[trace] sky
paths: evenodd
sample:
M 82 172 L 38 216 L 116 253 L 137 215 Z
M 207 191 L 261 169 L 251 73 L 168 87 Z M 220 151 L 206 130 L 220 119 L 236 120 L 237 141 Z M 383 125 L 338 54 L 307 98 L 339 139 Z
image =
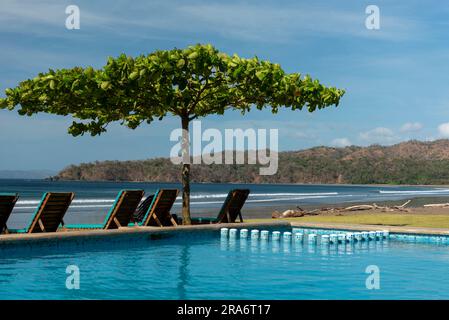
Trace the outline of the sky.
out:
M 0 97 L 4 97 L 4 90 L 51 68 L 70 68 L 76 66 L 104 66 L 108 56 L 147 54 L 158 49 L 182 48 L 195 43 L 211 43 L 219 50 L 244 57 L 257 56 L 280 64 L 288 72 L 300 72 L 319 79 L 323 84 L 345 89 L 346 93 L 339 105 L 315 112 L 283 110 L 274 116 L 269 110 L 251 112 L 242 117 L 240 113 L 229 111 L 222 116 L 211 116 L 201 119 L 203 128 L 231 129 L 236 128 L 279 129 L 279 150 L 297 150 L 319 145 L 336 146 L 381 144 L 388 145 L 412 139 L 427 141 L 449 137 L 449 5 L 433 0 L 424 2 L 415 0 L 393 1 L 268 1 L 264 0 L 250 1 L 151 0 L 87 1 L 82 0 L 62 1 L 0 0 Z M 0 170 L 62 169 L 68 165 L 99 160 L 126 160 L 168 157 L 174 144 L 169 140 L 170 132 L 180 126 L 179 119 L 172 117 L 132 130 L 116 125 L 109 126 L 107 133 L 99 137 L 84 136 L 75 138 L 66 133 L 72 118 L 42 114 L 31 117 L 20 117 L 16 111 L 0 110 Z M 74 4 L 80 9 L 80 29 L 66 29 L 66 7 Z M 369 4 L 379 7 L 379 29 L 367 28 L 366 21 L 371 12 L 365 12 Z

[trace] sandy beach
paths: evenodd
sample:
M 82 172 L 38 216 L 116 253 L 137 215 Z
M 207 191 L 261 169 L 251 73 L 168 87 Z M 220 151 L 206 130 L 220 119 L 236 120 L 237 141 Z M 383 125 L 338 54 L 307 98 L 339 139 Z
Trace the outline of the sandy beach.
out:
M 424 207 L 425 204 L 449 203 L 449 197 L 416 197 L 414 198 L 410 198 L 411 202 L 406 207 L 411 211 L 401 214 L 416 215 L 445 215 L 449 216 L 449 208 L 433 207 Z M 250 207 L 243 208 L 244 217 L 251 218 L 249 219 L 271 218 L 272 213 L 276 211 L 281 213 L 287 210 L 296 209 L 295 207 L 284 205 L 264 205 L 266 206 Z M 320 216 L 339 216 L 343 215 L 347 216 L 362 215 L 367 215 L 386 214 L 381 210 L 361 210 L 359 211 L 350 211 L 340 212 L 324 211 L 319 213 Z M 305 205 L 300 207 L 305 210 L 309 210 L 325 208 L 341 208 L 356 205 L 361 205 L 365 204 L 372 205 L 372 202 L 346 202 L 344 203 L 339 203 L 314 206 L 315 205 Z M 390 206 L 401 205 L 406 202 L 402 199 L 397 201 L 382 201 L 375 203 L 380 206 Z M 195 212 L 199 216 L 203 216 L 205 212 Z M 389 214 L 398 214 L 396 211 Z

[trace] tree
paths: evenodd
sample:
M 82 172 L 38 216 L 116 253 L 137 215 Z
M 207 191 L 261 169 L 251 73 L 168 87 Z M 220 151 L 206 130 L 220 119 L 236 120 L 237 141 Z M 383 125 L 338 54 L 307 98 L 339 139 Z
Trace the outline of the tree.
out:
M 256 57 L 247 60 L 236 55 L 230 56 L 217 50 L 211 44 L 203 45 L 198 44 L 184 49 L 158 50 L 146 56 L 142 55 L 135 58 L 123 54 L 116 58 L 109 57 L 106 65 L 100 69 L 76 67 L 70 69 L 50 70 L 46 73 L 40 73 L 37 77 L 23 81 L 15 88 L 5 89 L 6 98 L 0 99 L 0 108 L 17 109 L 20 115 L 31 115 L 40 112 L 62 115 L 69 115 L 80 121 L 74 121 L 67 131 L 74 136 L 89 133 L 93 136 L 103 133 L 109 123 L 117 121 L 133 130 L 145 122 L 149 124 L 155 119 L 161 120 L 168 115 L 179 116 L 182 128 L 188 133 L 190 121 L 212 114 L 222 114 L 229 108 L 240 110 L 244 114 L 254 105 L 258 110 L 268 106 L 276 114 L 280 106 L 285 106 L 294 110 L 306 107 L 310 112 L 332 105 L 337 105 L 345 91 L 333 87 L 329 88 L 312 79 L 307 74 L 304 78 L 298 73 L 287 74 L 278 64 L 260 60 Z M 182 212 L 184 224 L 190 224 L 190 164 L 182 163 Z M 182 141 L 183 150 L 188 150 L 189 143 L 188 134 Z

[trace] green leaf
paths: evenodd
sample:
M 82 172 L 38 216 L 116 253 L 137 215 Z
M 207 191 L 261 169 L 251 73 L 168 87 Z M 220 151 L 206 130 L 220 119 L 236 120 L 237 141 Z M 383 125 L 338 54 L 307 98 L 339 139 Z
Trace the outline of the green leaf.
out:
M 106 81 L 103 81 L 100 86 L 101 86 L 101 89 L 105 90 L 109 89 L 110 86 L 110 82 Z
M 198 52 L 192 52 L 192 53 L 188 55 L 188 59 L 192 60 L 196 59 L 199 55 Z
M 93 68 L 91 67 L 89 67 L 85 69 L 84 74 L 90 77 L 92 77 L 93 76 L 95 72 Z
M 72 91 L 75 90 L 75 89 L 78 85 L 79 84 L 79 80 L 78 79 L 76 80 L 72 83 L 71 89 Z
M 267 74 L 263 71 L 257 71 L 259 72 L 255 72 L 257 73 L 255 74 L 258 79 L 262 81 L 265 77 L 266 75 Z
M 180 59 L 179 61 L 178 59 L 177 66 L 179 68 L 180 68 L 184 67 L 185 63 L 185 60 L 184 59 Z
M 139 76 L 139 72 L 137 71 L 132 72 L 129 76 L 129 79 L 132 80 L 134 80 L 138 78 Z
M 236 77 L 238 77 L 242 71 L 243 70 L 243 66 L 238 67 L 233 73 L 233 76 Z

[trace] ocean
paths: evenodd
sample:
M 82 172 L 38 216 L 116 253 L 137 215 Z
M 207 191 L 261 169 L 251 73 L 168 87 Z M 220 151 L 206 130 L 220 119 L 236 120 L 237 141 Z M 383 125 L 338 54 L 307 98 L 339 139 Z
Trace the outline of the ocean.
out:
M 219 209 L 229 191 L 234 188 L 249 188 L 251 192 L 243 211 L 243 216 L 247 218 L 256 217 L 271 217 L 271 211 L 288 208 L 293 209 L 297 206 L 315 206 L 359 202 L 379 202 L 393 200 L 410 199 L 416 197 L 449 197 L 449 187 L 411 186 L 370 186 L 348 185 L 327 185 L 237 184 L 191 184 L 191 208 L 192 216 L 216 216 Z M 159 188 L 181 188 L 180 184 L 164 183 L 103 182 L 54 181 L 36 180 L 0 180 L 0 193 L 8 192 L 15 192 L 20 194 L 20 198 L 9 220 L 8 227 L 13 228 L 20 228 L 25 226 L 39 203 L 44 192 L 48 191 L 59 192 L 66 191 L 75 192 L 76 196 L 64 219 L 66 223 L 101 223 L 120 189 L 144 189 L 146 195 L 152 194 Z M 180 196 L 174 206 L 172 213 L 180 214 L 181 204 Z

